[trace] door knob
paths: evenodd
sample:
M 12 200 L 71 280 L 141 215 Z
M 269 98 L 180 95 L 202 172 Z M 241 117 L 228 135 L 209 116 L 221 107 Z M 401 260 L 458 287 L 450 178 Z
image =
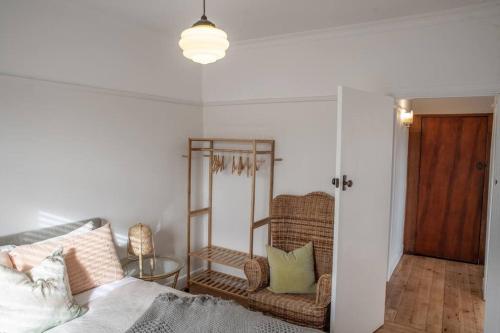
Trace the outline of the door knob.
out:
M 349 188 L 353 186 L 353 181 L 351 180 L 347 180 L 347 175 L 343 175 L 343 179 L 342 190 L 345 191 L 347 190 L 347 186 Z
M 483 170 L 487 167 L 487 163 L 483 162 L 484 161 L 480 161 L 476 163 L 476 168 L 479 170 Z

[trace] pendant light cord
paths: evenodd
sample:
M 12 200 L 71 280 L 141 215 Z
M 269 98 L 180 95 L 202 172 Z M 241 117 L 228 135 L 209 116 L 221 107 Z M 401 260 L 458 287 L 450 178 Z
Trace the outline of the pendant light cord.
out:
M 195 26 L 203 25 L 208 26 L 215 27 L 215 25 L 207 19 L 206 12 L 206 0 L 202 0 L 203 10 L 203 14 L 201 17 L 201 19 L 193 24 L 193 28 Z

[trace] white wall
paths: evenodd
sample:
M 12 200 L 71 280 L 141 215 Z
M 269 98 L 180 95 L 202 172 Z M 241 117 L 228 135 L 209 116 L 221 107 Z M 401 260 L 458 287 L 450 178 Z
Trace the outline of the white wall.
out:
M 245 136 L 273 136 L 275 132 L 267 127 L 260 118 L 271 111 L 276 102 L 288 102 L 287 109 L 293 109 L 290 120 L 279 126 L 292 129 L 302 128 L 304 120 L 309 119 L 313 112 L 309 104 L 298 101 L 331 98 L 339 84 L 362 89 L 378 91 L 400 97 L 482 96 L 494 94 L 500 90 L 500 41 L 496 24 L 500 19 L 500 3 L 440 13 L 359 25 L 329 30 L 283 36 L 233 43 L 225 59 L 203 69 L 204 124 L 207 134 L 218 136 L 230 135 Z M 406 189 L 407 129 L 396 126 L 395 130 L 393 184 L 393 199 L 391 221 L 391 237 L 389 261 L 389 276 L 402 254 Z M 319 146 L 313 148 L 322 151 L 322 155 L 310 162 L 310 166 L 300 171 L 301 178 L 309 177 L 313 174 L 321 175 L 321 181 L 310 188 L 331 190 L 329 180 L 334 174 L 333 167 L 329 170 L 322 166 L 334 163 L 334 135 L 330 141 L 318 140 Z M 311 139 L 325 137 L 325 133 L 336 130 L 335 117 L 320 123 L 324 126 L 313 132 Z M 288 168 L 294 168 L 293 164 L 288 163 L 289 156 L 284 156 L 285 160 L 276 171 L 277 175 L 288 174 Z M 231 243 L 247 243 L 246 228 L 241 237 L 231 239 Z M 288 137 L 277 137 L 277 145 L 289 145 Z M 256 114 L 255 119 L 246 115 L 242 118 L 240 109 Z M 302 151 L 289 152 L 294 156 L 301 156 Z M 298 187 L 285 190 L 296 191 L 302 189 Z M 224 195 L 231 197 L 231 190 Z M 284 108 L 283 117 L 288 113 Z M 230 129 L 236 123 L 236 129 Z M 230 214 L 237 214 L 239 209 Z
M 493 4 L 434 14 L 246 42 L 233 43 L 226 58 L 201 70 L 199 66 L 184 59 L 177 47 L 177 34 L 165 35 L 72 2 L 60 0 L 33 1 L 25 0 L 0 0 L 0 78 L 4 88 L 1 92 L 1 147 L 11 155 L 2 154 L 0 158 L 11 157 L 0 175 L 14 188 L 13 195 L 0 190 L 3 205 L 9 204 L 0 217 L 3 234 L 30 228 L 38 223 L 38 211 L 51 209 L 48 213 L 76 219 L 96 214 L 117 222 L 120 234 L 140 217 L 144 222 L 172 220 L 178 229 L 168 238 L 170 222 L 161 222 L 166 244 L 180 251 L 185 241 L 176 236 L 186 228 L 183 222 L 184 207 L 183 170 L 176 158 L 183 149 L 186 136 L 201 134 L 202 122 L 198 104 L 202 97 L 206 105 L 203 112 L 204 131 L 206 135 L 253 137 L 260 135 L 277 139 L 278 156 L 285 159 L 277 164 L 275 193 L 289 192 L 304 193 L 313 190 L 332 191 L 329 182 L 333 174 L 335 138 L 335 90 L 339 84 L 401 96 L 412 97 L 492 95 L 500 90 L 500 45 L 497 23 L 500 18 L 500 5 Z M 87 152 L 74 159 L 84 166 L 85 176 L 79 181 L 71 169 L 61 170 L 76 148 Z M 102 195 L 96 196 L 91 179 L 110 180 Z M 105 158 L 104 174 L 82 158 Z M 23 148 L 38 147 L 50 152 L 48 161 L 38 150 L 20 154 L 17 145 Z M 102 132 L 91 142 L 81 135 L 99 125 Z M 93 156 L 91 148 L 103 140 L 114 141 Z M 114 176 L 110 171 L 126 162 L 133 165 Z M 244 238 L 229 239 L 246 249 L 247 235 L 245 227 Z M 128 179 L 131 191 L 127 191 L 117 180 Z M 83 183 L 85 192 L 74 194 L 72 189 Z M 40 80 L 26 81 L 18 77 L 33 77 Z M 14 132 L 25 128 L 28 124 L 21 138 Z M 224 197 L 232 197 L 232 191 L 222 191 Z M 113 136 L 119 134 L 123 142 L 115 142 Z M 135 133 L 136 141 L 124 134 Z M 74 85 L 61 85 L 50 82 L 66 82 Z M 50 189 L 49 194 L 41 190 L 43 185 Z M 73 118 L 81 122 L 77 128 Z M 47 134 L 45 128 L 54 129 Z
M 147 29 L 130 21 L 90 8 L 76 1 L 54 0 L 35 1 L 29 0 L 0 0 L 0 73 L 5 73 L 54 80 L 167 97 L 177 100 L 201 101 L 201 66 L 186 60 L 179 51 L 177 44 L 177 33 L 169 35 L 156 31 Z
M 0 162 L 2 166 L 0 174 L 0 234 L 4 235 L 61 223 L 94 217 L 101 217 L 111 222 L 119 244 L 124 249 L 128 227 L 140 221 L 151 225 L 156 234 L 158 252 L 185 256 L 185 198 L 186 161 L 180 157 L 186 149 L 186 137 L 200 135 L 202 131 L 202 115 L 199 107 L 104 94 L 100 92 L 45 82 L 0 76 Z
M 499 114 L 500 110 L 500 100 L 497 98 L 494 124 L 495 134 L 492 147 L 492 166 L 491 170 L 492 174 L 490 186 L 490 197 L 489 204 L 492 209 L 488 219 L 489 223 L 488 234 L 486 264 L 485 278 L 486 284 L 485 291 L 486 299 L 485 322 L 485 333 L 500 332 L 500 318 L 498 314 L 500 307 L 500 184 L 497 183 L 500 181 L 500 118 Z
M 332 193 L 331 178 L 334 172 L 335 160 L 336 129 L 334 125 L 336 117 L 336 101 L 313 101 L 255 104 L 209 106 L 204 108 L 204 130 L 206 136 L 246 138 L 270 138 L 276 140 L 276 156 L 284 160 L 275 164 L 274 194 L 304 194 L 314 191 L 323 191 Z M 223 246 L 248 251 L 248 235 L 250 200 L 250 178 L 231 175 L 231 167 L 228 161 L 228 171 L 214 177 L 214 243 Z M 268 216 L 268 174 L 265 170 L 269 169 L 269 160 L 265 161 L 257 183 L 257 219 Z M 264 253 L 264 245 L 267 239 L 262 231 L 257 234 L 255 250 L 259 253 Z
M 44 226 L 93 217 L 102 217 L 112 223 L 122 255 L 128 227 L 140 221 L 154 227 L 158 253 L 185 256 L 186 182 L 186 160 L 181 158 L 186 148 L 186 137 L 202 135 L 201 80 L 201 67 L 185 59 L 177 47 L 177 33 L 170 35 L 147 29 L 132 22 L 83 6 L 78 2 L 58 0 L 35 1 L 23 0 L 0 0 L 0 165 L 0 234 L 4 235 Z
M 408 137 L 409 129 L 400 123 L 398 109 L 394 113 L 394 128 L 393 151 L 392 195 L 391 204 L 391 217 L 388 264 L 388 271 L 387 280 L 389 280 L 393 273 L 403 254 L 404 246 L 404 231 L 406 200 L 407 170 Z
M 205 102 L 265 98 L 333 95 L 337 85 L 346 85 L 363 89 L 383 91 L 401 97 L 418 97 L 473 96 L 493 95 L 500 90 L 500 42 L 497 24 L 500 19 L 500 3 L 452 11 L 442 15 L 435 14 L 341 28 L 323 32 L 300 34 L 239 43 L 232 45 L 225 59 L 203 69 L 203 94 Z

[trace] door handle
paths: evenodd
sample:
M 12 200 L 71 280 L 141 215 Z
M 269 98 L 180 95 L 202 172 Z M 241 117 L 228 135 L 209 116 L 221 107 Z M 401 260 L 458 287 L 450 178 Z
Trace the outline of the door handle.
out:
M 345 191 L 348 189 L 346 188 L 351 188 L 353 185 L 353 181 L 351 180 L 347 180 L 347 175 L 343 175 L 342 190 Z
M 486 169 L 487 165 L 487 163 L 482 161 L 480 161 L 476 163 L 476 167 L 478 170 L 482 170 Z

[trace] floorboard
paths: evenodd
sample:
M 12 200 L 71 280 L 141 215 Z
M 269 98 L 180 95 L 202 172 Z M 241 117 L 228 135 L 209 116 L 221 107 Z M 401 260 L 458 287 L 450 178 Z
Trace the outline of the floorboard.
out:
M 483 332 L 484 305 L 481 288 L 483 275 L 483 266 L 475 265 L 419 256 L 404 255 L 387 286 L 387 292 L 385 322 L 384 326 L 377 331 L 377 333 L 420 333 L 424 332 L 439 333 L 476 333 Z

